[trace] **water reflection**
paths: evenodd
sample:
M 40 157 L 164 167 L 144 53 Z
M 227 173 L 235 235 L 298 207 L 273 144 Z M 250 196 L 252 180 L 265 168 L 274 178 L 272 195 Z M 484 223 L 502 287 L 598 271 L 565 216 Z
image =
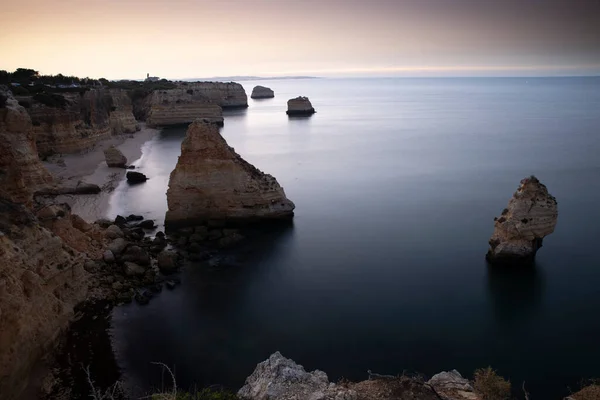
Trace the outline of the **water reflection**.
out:
M 257 318 L 252 317 L 252 309 L 245 313 L 254 298 L 267 290 L 264 286 L 264 275 L 277 274 L 273 269 L 277 264 L 268 260 L 282 257 L 293 238 L 293 224 L 276 225 L 249 241 L 243 247 L 224 255 L 223 268 L 207 268 L 199 263 L 189 263 L 182 274 L 182 286 L 172 292 L 165 291 L 144 308 L 133 304 L 117 308 L 113 313 L 113 344 L 120 364 L 127 373 L 125 377 L 128 390 L 132 396 L 144 396 L 152 383 L 161 381 L 161 370 L 151 363 L 158 360 L 176 369 L 178 386 L 185 388 L 191 385 L 232 384 L 225 377 L 242 380 L 264 354 L 262 328 L 256 325 Z
M 507 327 L 523 323 L 530 320 L 533 315 L 535 315 L 540 308 L 545 289 L 545 283 L 542 269 L 536 262 L 533 266 L 492 266 L 488 264 L 487 274 L 489 293 L 496 322 L 503 327 Z

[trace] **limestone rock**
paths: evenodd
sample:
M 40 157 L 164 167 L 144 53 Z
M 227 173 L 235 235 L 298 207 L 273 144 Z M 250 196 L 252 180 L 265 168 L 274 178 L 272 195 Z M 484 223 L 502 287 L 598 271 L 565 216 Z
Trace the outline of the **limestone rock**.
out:
M 247 96 L 242 85 L 234 82 L 194 82 L 179 86 L 188 92 L 192 92 L 192 95 L 197 96 L 218 105 L 224 109 L 241 108 L 248 108 Z
M 116 238 L 109 244 L 107 248 L 115 255 L 120 255 L 124 250 L 127 246 L 128 243 L 122 238 Z
M 127 91 L 122 89 L 109 89 L 110 96 L 112 100 L 111 110 L 109 116 L 109 122 L 113 135 L 128 133 L 133 133 L 140 130 L 140 128 L 133 114 L 133 107 L 131 99 L 127 93 Z
M 8 399 L 21 398 L 19 393 L 27 383 L 29 374 L 38 361 L 54 343 L 58 332 L 65 329 L 73 314 L 73 307 L 86 298 L 88 273 L 82 268 L 87 257 L 69 246 L 59 237 L 40 225 L 33 214 L 23 206 L 0 198 L 0 372 L 0 397 Z M 63 217 L 62 222 L 70 222 Z
M 123 238 L 124 235 L 122 230 L 116 225 L 110 225 L 104 232 L 105 237 L 109 239 L 112 239 Z
M 103 259 L 106 263 L 111 264 L 115 262 L 115 257 L 112 251 L 110 250 L 106 250 L 103 254 Z
M 273 176 L 265 174 L 241 158 L 226 142 L 219 132 L 218 127 L 205 121 L 197 120 L 188 128 L 186 136 L 181 146 L 182 151 L 175 168 L 171 173 L 167 195 L 168 209 L 164 223 L 170 226 L 201 225 L 209 220 L 225 220 L 231 223 L 244 223 L 258 220 L 287 218 L 293 216 L 294 204 L 286 198 L 284 191 Z
M 126 276 L 142 276 L 145 274 L 146 270 L 141 266 L 132 262 L 125 262 L 124 265 L 123 270 Z
M 0 96 L 3 100 L 0 105 L 0 196 L 13 202 L 30 204 L 33 199 L 33 193 L 37 188 L 42 187 L 52 182 L 52 177 L 39 160 L 33 133 L 31 120 L 25 108 L 20 105 L 5 86 L 0 86 Z
M 287 114 L 291 116 L 306 116 L 314 114 L 316 112 L 308 98 L 300 96 L 300 97 L 295 98 L 288 100 L 287 105 L 288 109 L 287 110 Z
M 81 181 L 76 182 L 78 183 L 69 183 L 53 185 L 45 187 L 36 191 L 35 194 L 37 196 L 53 196 L 70 194 L 79 195 L 92 194 L 96 194 L 101 192 L 101 188 L 97 185 L 88 183 Z
M 427 382 L 430 386 L 434 388 L 437 394 L 441 396 L 442 399 L 449 400 L 480 400 L 480 397 L 475 392 L 469 380 L 465 379 L 458 371 L 454 370 L 447 372 L 442 372 L 435 375 Z
M 108 89 L 92 89 L 86 91 L 82 94 L 78 93 L 68 93 L 52 94 L 40 93 L 28 99 L 30 106 L 27 110 L 31 117 L 35 139 L 40 156 L 46 156 L 58 153 L 76 153 L 89 149 L 99 141 L 110 137 L 112 133 L 110 118 L 110 113 L 113 106 L 113 100 Z
M 325 394 L 329 388 L 329 381 L 327 376 L 324 372 L 317 370 L 310 372 L 306 372 L 303 366 L 296 364 L 293 360 L 283 357 L 278 351 L 269 357 L 266 361 L 259 363 L 254 371 L 246 380 L 245 384 L 238 392 L 238 396 L 243 399 L 262 400 L 281 400 L 304 399 L 325 399 Z
M 158 266 L 161 272 L 165 274 L 169 274 L 174 272 L 177 268 L 177 253 L 168 250 L 164 250 L 159 253 L 157 258 Z
M 490 248 L 487 254 L 487 260 L 493 263 L 517 261 L 531 261 L 542 244 L 543 238 L 554 231 L 558 215 L 557 202 L 555 198 L 549 194 L 546 187 L 536 177 L 532 176 L 522 180 L 519 187 L 510 200 L 507 207 L 499 218 L 495 218 L 495 230 L 489 242 Z
M 115 168 L 125 168 L 127 163 L 127 159 L 120 150 L 113 146 L 104 149 L 105 160 L 108 167 Z
M 164 126 L 184 124 L 190 123 L 198 118 L 207 119 L 219 125 L 223 125 L 223 117 L 222 108 L 201 95 L 196 94 L 190 89 L 168 89 L 170 90 L 156 91 L 152 92 L 148 97 L 146 101 L 148 109 L 146 121 L 149 126 Z
M 261 86 L 259 85 L 254 87 L 250 97 L 253 99 L 258 99 L 273 98 L 274 94 L 273 90 L 267 87 Z

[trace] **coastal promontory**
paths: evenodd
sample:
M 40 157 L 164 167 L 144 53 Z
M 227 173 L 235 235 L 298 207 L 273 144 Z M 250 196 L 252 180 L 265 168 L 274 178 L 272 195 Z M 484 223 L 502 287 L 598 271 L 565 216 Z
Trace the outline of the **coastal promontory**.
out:
M 525 261 L 532 261 L 542 244 L 543 238 L 553 232 L 557 222 L 558 212 L 556 199 L 548 193 L 546 186 L 539 181 L 534 175 L 522 180 L 517 190 L 500 216 L 495 219 L 494 232 L 489 242 L 490 248 L 486 257 L 490 263 L 495 263 Z
M 220 134 L 218 126 L 205 120 L 197 120 L 189 126 L 181 148 L 181 153 L 175 168 L 170 175 L 169 186 L 167 193 L 168 210 L 166 214 L 165 225 L 173 227 L 201 224 L 210 220 L 224 220 L 231 224 L 241 224 L 258 220 L 287 218 L 293 216 L 294 203 L 287 198 L 283 189 L 274 177 L 260 171 L 241 157 L 231 148 Z
M 253 88 L 251 95 L 252 100 L 253 99 L 262 99 L 273 98 L 274 94 L 273 90 L 267 87 L 259 85 L 258 85 Z

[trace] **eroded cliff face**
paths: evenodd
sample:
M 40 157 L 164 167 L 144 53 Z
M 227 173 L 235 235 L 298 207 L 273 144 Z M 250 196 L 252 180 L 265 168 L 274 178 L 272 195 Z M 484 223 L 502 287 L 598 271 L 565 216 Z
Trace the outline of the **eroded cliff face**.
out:
M 199 118 L 208 120 L 219 125 L 223 125 L 223 117 L 222 108 L 217 104 L 211 101 L 204 95 L 191 89 L 179 88 L 180 89 L 159 90 L 153 91 L 145 100 L 147 110 L 146 117 L 147 124 L 151 126 L 163 126 L 183 124 L 188 124 Z
M 140 130 L 140 128 L 133 114 L 133 108 L 132 101 L 126 90 L 118 89 L 110 89 L 109 93 L 112 99 L 112 104 L 110 109 L 109 120 L 110 126 L 112 130 L 112 134 L 115 135 L 126 133 L 133 133 Z
M 194 96 L 199 96 L 204 99 L 220 106 L 224 109 L 241 108 L 248 108 L 247 96 L 243 87 L 241 84 L 233 82 L 194 82 L 192 83 L 182 84 L 182 88 L 193 93 Z
M 38 188 L 52 182 L 52 177 L 39 160 L 30 117 L 24 108 L 20 106 L 11 93 L 6 87 L 0 85 L 0 96 L 3 100 L 0 105 L 0 197 L 19 203 L 31 204 L 32 194 Z
M 487 254 L 487 259 L 491 262 L 499 263 L 504 262 L 531 261 L 542 244 L 543 238 L 553 232 L 557 222 L 558 212 L 556 199 L 548 193 L 547 188 L 536 177 L 532 176 L 521 180 L 520 185 L 509 202 L 507 207 L 502 213 L 500 217 L 495 218 L 495 227 L 494 232 L 489 242 L 490 248 Z
M 73 306 L 85 299 L 87 291 L 87 274 L 83 268 L 86 256 L 65 243 L 61 238 L 42 226 L 32 212 L 25 207 L 0 198 L 0 291 L 0 391 L 3 399 L 18 398 L 18 394 L 28 382 L 28 376 L 33 366 L 54 343 L 62 329 L 66 327 L 73 314 Z
M 272 175 L 265 174 L 244 160 L 229 146 L 221 135 L 217 126 L 206 121 L 197 120 L 189 126 L 181 147 L 182 151 L 175 168 L 171 173 L 167 194 L 168 208 L 165 223 L 172 227 L 201 224 L 209 220 L 225 220 L 232 224 L 268 219 L 288 218 L 293 216 L 294 204 L 286 197 L 283 189 Z
M 109 116 L 112 105 L 112 97 L 107 90 L 95 89 L 79 93 L 68 93 L 48 95 L 36 95 L 29 99 L 30 104 L 28 111 L 32 120 L 35 138 L 39 153 L 42 157 L 57 153 L 74 153 L 83 151 L 91 147 L 100 140 L 110 137 L 112 130 Z

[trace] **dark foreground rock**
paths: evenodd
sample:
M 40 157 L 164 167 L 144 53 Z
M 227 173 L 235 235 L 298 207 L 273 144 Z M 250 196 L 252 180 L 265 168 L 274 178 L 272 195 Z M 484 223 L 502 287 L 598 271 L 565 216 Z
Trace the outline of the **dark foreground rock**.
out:
M 148 178 L 142 173 L 133 171 L 129 171 L 126 175 L 127 182 L 131 184 L 136 184 L 145 182 Z

